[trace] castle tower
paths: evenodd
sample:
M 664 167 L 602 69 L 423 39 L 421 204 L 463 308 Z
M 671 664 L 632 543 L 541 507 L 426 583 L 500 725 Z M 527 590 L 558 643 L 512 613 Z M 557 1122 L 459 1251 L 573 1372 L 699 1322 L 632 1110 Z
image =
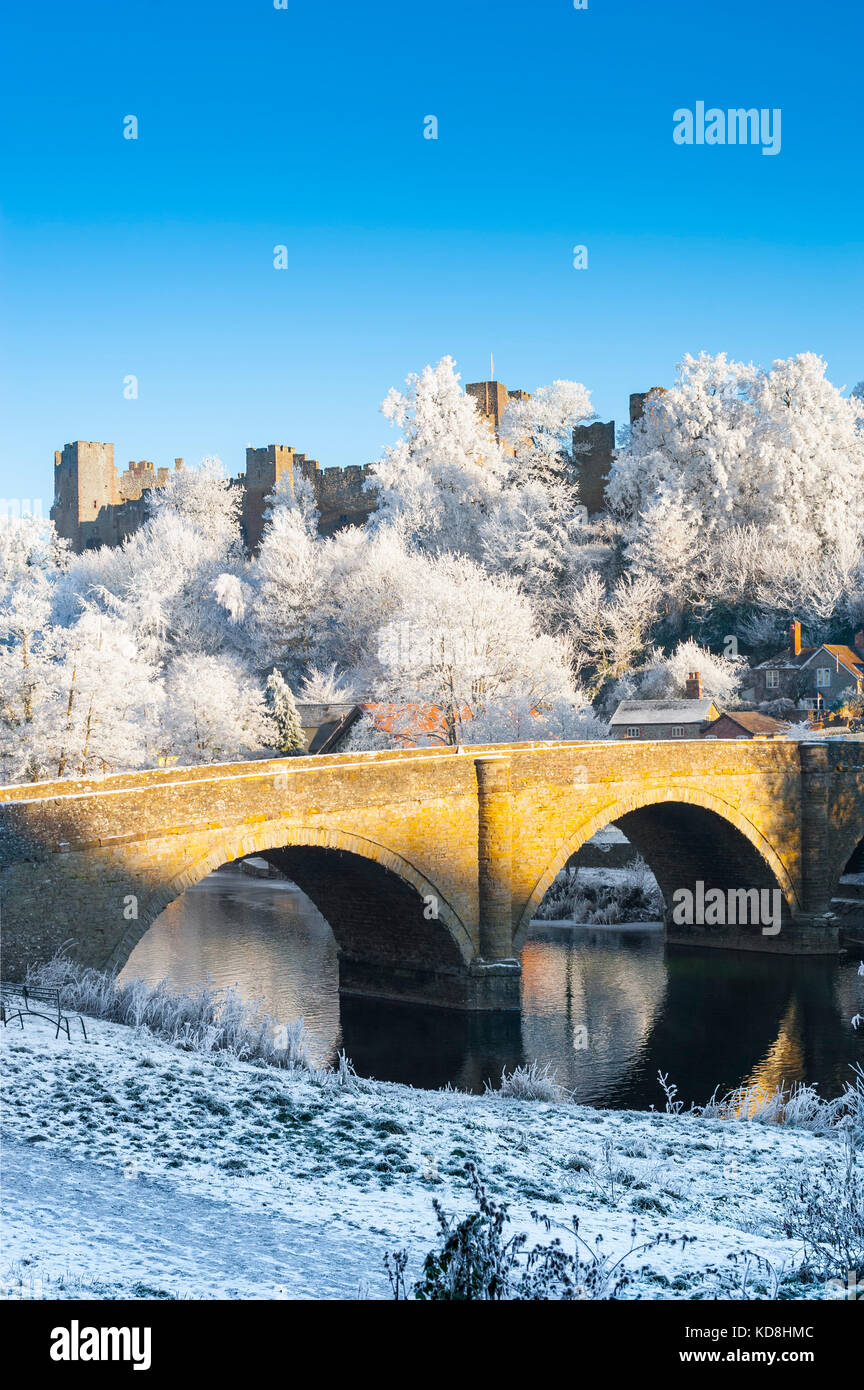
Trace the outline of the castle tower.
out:
M 286 478 L 293 490 L 295 472 L 308 474 L 317 470 L 317 462 L 308 460 L 302 454 L 298 455 L 292 446 L 272 444 L 261 448 L 247 447 L 242 514 L 242 523 L 246 546 L 250 553 L 256 553 L 264 530 L 264 513 L 266 509 L 266 500 L 278 482 Z
M 665 394 L 665 387 L 653 387 L 648 392 L 640 393 L 631 393 L 629 400 L 629 411 L 631 427 L 644 417 L 645 410 L 645 404 L 652 396 Z
M 587 508 L 589 516 L 602 512 L 605 506 L 605 490 L 615 450 L 615 421 L 608 421 L 575 426 L 573 430 L 572 457 L 579 486 L 579 502 Z
M 503 383 L 491 380 L 466 384 L 466 393 L 474 398 L 478 410 L 489 422 L 498 438 L 501 416 L 511 400 L 529 399 L 531 394 L 520 390 L 509 390 Z
M 55 453 L 55 495 L 50 514 L 59 535 L 69 540 L 74 551 L 78 553 L 91 546 L 112 542 L 112 508 L 121 501 L 118 476 L 114 463 L 114 445 L 109 443 L 74 441 Z

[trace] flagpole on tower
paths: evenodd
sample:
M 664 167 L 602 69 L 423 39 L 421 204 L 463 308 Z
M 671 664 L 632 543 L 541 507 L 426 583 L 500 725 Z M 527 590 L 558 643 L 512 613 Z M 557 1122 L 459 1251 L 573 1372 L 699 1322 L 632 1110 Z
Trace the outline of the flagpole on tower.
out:
M 490 351 L 490 380 L 494 381 L 494 356 Z

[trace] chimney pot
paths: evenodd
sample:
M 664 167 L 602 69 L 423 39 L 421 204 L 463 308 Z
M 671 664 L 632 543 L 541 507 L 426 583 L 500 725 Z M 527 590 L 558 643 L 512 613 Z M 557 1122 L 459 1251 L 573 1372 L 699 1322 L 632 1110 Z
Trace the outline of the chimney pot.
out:
M 801 624 L 799 620 L 793 620 L 790 627 L 790 634 L 791 640 L 790 645 L 793 656 L 798 656 L 801 652 L 802 647 L 801 632 Z

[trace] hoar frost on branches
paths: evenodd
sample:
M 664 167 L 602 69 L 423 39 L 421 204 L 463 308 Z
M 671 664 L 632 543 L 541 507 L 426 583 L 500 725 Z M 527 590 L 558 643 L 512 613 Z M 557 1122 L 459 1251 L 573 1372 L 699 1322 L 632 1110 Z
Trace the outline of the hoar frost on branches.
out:
M 662 582 L 676 628 L 685 609 L 700 620 L 714 610 L 733 609 L 755 621 L 777 608 L 827 628 L 832 623 L 854 621 L 854 611 L 864 605 L 864 433 L 864 402 L 854 396 L 846 398 L 825 378 L 825 363 L 815 354 L 801 354 L 766 369 L 703 353 L 683 359 L 675 386 L 648 399 L 644 417 L 633 428 L 629 445 L 616 456 L 606 496 L 624 531 L 627 560 L 635 574 L 653 574 Z
M 680 695 L 689 670 L 699 669 L 705 693 L 724 705 L 736 701 L 743 662 L 716 655 L 730 634 L 764 657 L 784 645 L 789 616 L 803 619 L 807 641 L 843 640 L 864 623 L 864 391 L 843 395 L 827 382 L 823 362 L 808 354 L 762 369 L 705 354 L 685 359 L 674 387 L 652 397 L 614 463 L 608 493 L 614 514 L 584 525 L 570 444 L 573 425 L 591 417 L 588 392 L 576 382 L 558 381 L 510 404 L 501 419 L 501 444 L 462 386 L 450 357 L 409 378 L 405 392 L 391 392 L 383 409 L 402 434 L 374 468 L 379 505 L 366 526 L 319 537 L 314 494 L 304 477 L 280 482 L 270 499 L 258 556 L 244 555 L 239 514 L 241 495 L 216 459 L 178 474 L 150 496 L 150 519 L 121 546 L 71 557 L 49 524 L 28 517 L 0 528 L 0 773 L 5 781 L 101 774 L 168 760 L 192 763 L 302 750 L 294 696 L 313 703 L 377 699 L 389 708 L 386 733 L 366 718 L 356 724 L 357 745 L 444 739 L 450 743 L 601 737 L 608 731 L 591 710 L 589 696 L 606 712 L 619 697 Z
M 378 505 L 371 525 L 393 525 L 412 544 L 433 553 L 452 552 L 479 557 L 482 550 L 481 530 L 484 521 L 495 501 L 506 471 L 506 459 L 490 428 L 477 411 L 473 399 L 461 390 L 453 358 L 447 357 L 409 377 L 405 394 L 392 389 L 382 406 L 382 413 L 403 432 L 398 444 L 388 447 L 373 468 L 369 485 L 378 490 Z

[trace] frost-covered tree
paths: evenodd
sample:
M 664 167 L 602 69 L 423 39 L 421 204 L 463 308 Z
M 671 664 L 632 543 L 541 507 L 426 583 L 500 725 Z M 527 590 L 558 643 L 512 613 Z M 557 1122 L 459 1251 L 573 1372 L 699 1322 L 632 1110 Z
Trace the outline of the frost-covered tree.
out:
M 445 713 L 446 742 L 464 742 L 464 722 L 501 699 L 524 698 L 540 709 L 558 699 L 576 700 L 569 668 L 567 647 L 563 640 L 541 633 L 531 605 L 512 579 L 491 577 L 466 556 L 446 555 L 432 558 L 416 557 L 414 563 L 415 581 L 403 596 L 399 615 L 379 633 L 377 691 L 382 698 L 438 708 Z
M 701 525 L 706 541 L 734 526 L 753 524 L 781 542 L 801 531 L 810 531 L 822 544 L 834 545 L 851 524 L 864 527 L 864 442 L 857 428 L 863 410 L 858 402 L 845 398 L 825 377 L 825 362 L 813 353 L 775 362 L 770 370 L 704 353 L 684 358 L 674 387 L 649 399 L 644 417 L 633 428 L 630 445 L 613 462 L 607 494 L 610 505 L 623 518 L 631 539 L 637 537 L 647 507 L 675 504 Z
M 630 443 L 614 460 L 606 497 L 624 529 L 627 560 L 634 574 L 654 574 L 659 581 L 670 635 L 687 624 L 712 638 L 764 627 L 767 613 L 795 613 L 823 633 L 840 635 L 857 606 L 859 564 L 856 557 L 864 535 L 864 402 L 844 396 L 825 379 L 825 362 L 811 353 L 775 363 L 770 370 L 704 354 L 683 359 L 675 386 L 650 398 L 643 418 L 633 428 Z
M 181 764 L 196 764 L 246 758 L 276 745 L 277 731 L 272 717 L 266 707 L 264 692 L 237 657 L 201 654 L 176 656 L 168 667 L 165 678 L 165 701 L 161 733 L 162 750 L 166 756 L 176 756 Z
M 356 698 L 356 692 L 350 679 L 343 673 L 339 673 L 335 661 L 324 671 L 313 665 L 301 683 L 298 693 L 302 702 L 327 704 L 332 703 L 344 703 Z
M 372 713 L 366 712 L 354 723 L 339 748 L 339 753 L 348 753 L 364 751 L 385 751 L 405 746 L 411 739 L 410 732 L 405 738 L 385 732 L 377 723 Z
M 559 629 L 566 615 L 568 593 L 579 571 L 584 539 L 582 519 L 576 512 L 575 494 L 563 480 L 547 482 L 533 477 L 522 485 L 511 485 L 494 505 L 482 530 L 484 564 L 491 572 L 515 577 L 536 603 L 545 627 L 553 631 Z
M 486 421 L 481 417 L 472 398 L 462 390 L 452 357 L 446 357 L 407 378 L 407 392 L 390 391 L 381 411 L 402 433 L 398 443 L 389 447 L 374 465 L 367 486 L 377 489 L 379 503 L 369 523 L 373 529 L 385 525 L 394 527 L 411 543 L 433 553 L 453 552 L 479 557 L 483 548 L 479 531 L 496 497 L 507 469 L 504 455 Z
M 213 652 L 242 648 L 249 639 L 241 619 L 250 601 L 246 577 L 249 565 L 243 555 L 238 516 L 241 497 L 217 461 L 205 461 L 201 468 L 177 471 L 166 487 L 152 490 L 150 504 L 152 514 L 146 523 L 119 548 L 107 548 L 75 557 L 58 591 L 57 620 L 71 622 L 83 603 L 99 605 L 109 615 L 121 618 L 129 627 L 142 651 L 156 661 L 168 660 L 174 652 Z
M 512 470 L 518 480 L 538 479 L 547 483 L 554 483 L 560 478 L 563 466 L 571 461 L 570 452 L 574 427 L 593 417 L 589 391 L 580 383 L 557 379 L 549 386 L 542 386 L 531 394 L 512 399 L 502 414 L 500 430 L 502 439 L 512 452 L 514 462 Z
M 320 659 L 319 642 L 325 604 L 324 548 L 316 541 L 313 521 L 301 493 L 300 498 L 285 485 L 272 493 L 265 531 L 252 575 L 255 591 L 252 612 L 252 638 L 258 661 L 264 669 L 275 664 L 290 674 L 291 681 L 296 683 L 311 663 Z
M 704 540 L 698 519 L 679 497 L 663 501 L 650 502 L 642 512 L 638 526 L 625 550 L 625 557 L 631 576 L 637 580 L 647 580 L 658 596 L 658 606 L 670 631 L 676 634 L 680 629 L 686 609 L 698 603 L 702 588 Z
M 611 689 L 604 702 L 610 713 L 625 699 L 648 699 L 683 698 L 686 694 L 686 683 L 691 673 L 699 672 L 704 696 L 715 700 L 720 707 L 727 707 L 737 702 L 742 680 L 748 669 L 744 656 L 725 656 L 711 651 L 689 639 L 680 643 L 668 655 L 655 648 L 649 652 L 644 663 L 621 677 Z
M 155 517 L 171 516 L 193 527 L 215 545 L 239 556 L 243 553 L 240 528 L 241 492 L 228 476 L 224 466 L 218 458 L 208 457 L 195 469 L 179 469 L 172 473 L 166 486 L 150 490 L 148 503 L 149 513 Z
M 46 774 L 57 777 L 81 777 L 140 767 L 147 764 L 164 695 L 154 666 L 140 651 L 124 622 L 88 607 L 72 626 L 62 631 L 61 654 L 55 679 L 57 696 L 49 726 L 41 739 Z M 48 711 L 42 708 L 43 722 Z
M 342 672 L 341 683 L 363 694 L 371 693 L 379 673 L 378 654 L 381 633 L 397 620 L 414 587 L 425 573 L 423 554 L 409 547 L 397 529 L 388 525 L 369 531 L 354 528 L 338 533 L 324 543 L 319 552 L 323 577 L 319 611 L 321 620 L 318 635 L 318 653 L 313 664 L 319 667 L 334 665 Z
M 594 694 L 607 679 L 620 677 L 640 660 L 647 647 L 650 631 L 657 612 L 660 593 L 656 580 L 650 575 L 621 576 L 613 587 L 609 587 L 597 571 L 590 571 L 572 594 L 569 633 L 576 673 L 587 682 L 587 688 Z
M 36 517 L 8 518 L 0 522 L 0 773 L 4 781 L 32 780 L 43 773 L 50 756 L 45 741 L 53 716 L 61 633 L 51 622 L 58 577 L 67 559 L 65 542 L 59 542 L 52 527 Z
M 589 741 L 609 736 L 609 726 L 594 714 L 587 697 L 581 695 L 574 700 L 555 700 L 538 708 L 530 701 L 523 698 L 493 702 L 467 724 L 464 733 L 466 741 L 470 744 L 551 741 Z
M 864 541 L 850 518 L 850 526 L 830 548 L 806 531 L 780 541 L 754 525 L 733 528 L 717 539 L 712 551 L 710 567 L 703 568 L 702 605 L 713 613 L 712 625 L 717 632 L 731 632 L 756 649 L 766 652 L 776 648 L 792 617 L 800 618 L 814 640 L 830 640 L 832 633 L 841 639 L 864 618 Z
M 265 688 L 276 731 L 275 747 L 283 754 L 294 754 L 305 752 L 306 743 L 293 693 L 278 670 L 274 668 L 267 680 Z
M 519 577 L 527 592 L 537 599 L 547 629 L 554 630 L 563 622 L 563 600 L 580 566 L 579 553 L 585 537 L 570 449 L 574 424 L 591 417 L 590 395 L 581 383 L 558 381 L 510 403 L 501 419 L 501 436 L 510 458 L 501 493 L 482 529 L 484 563 L 491 571 Z

